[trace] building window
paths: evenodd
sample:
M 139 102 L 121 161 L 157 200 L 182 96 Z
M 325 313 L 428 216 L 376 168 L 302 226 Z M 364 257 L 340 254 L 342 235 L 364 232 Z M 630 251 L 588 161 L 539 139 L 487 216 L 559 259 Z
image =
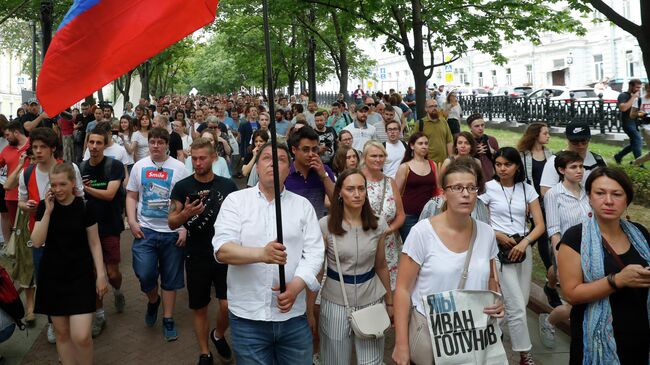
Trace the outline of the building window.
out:
M 526 76 L 527 84 L 532 85 L 534 84 L 533 75 L 533 69 L 532 65 L 526 65 Z
M 565 62 L 564 58 L 560 59 L 554 59 L 553 61 L 553 65 L 554 69 L 561 69 L 565 67 Z
M 458 68 L 460 69 L 456 69 L 455 72 L 458 76 L 458 79 L 461 85 L 465 85 L 467 82 L 467 76 L 464 69 L 462 68 Z
M 630 1 L 628 0 L 623 0 L 622 3 L 622 13 L 624 17 L 629 19 L 631 11 L 630 10 Z
M 506 68 L 506 84 L 508 85 L 512 85 L 512 72 L 511 68 Z
M 478 85 L 479 87 L 483 87 L 484 86 L 483 77 L 483 72 L 478 72 Z
M 492 85 L 495 86 L 497 85 L 497 74 L 496 70 L 492 70 L 491 72 L 492 78 Z
M 440 68 L 437 71 L 437 77 L 438 81 L 442 81 L 442 72 Z
M 594 60 L 594 66 L 595 76 L 594 74 L 595 81 L 600 81 L 604 79 L 604 73 L 603 58 L 602 54 L 598 54 L 600 55 L 595 55 L 593 56 Z

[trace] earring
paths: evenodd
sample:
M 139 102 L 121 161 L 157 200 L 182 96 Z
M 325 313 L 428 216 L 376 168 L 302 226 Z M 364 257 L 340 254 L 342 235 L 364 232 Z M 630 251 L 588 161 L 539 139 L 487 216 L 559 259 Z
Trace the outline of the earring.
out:
M 339 195 L 338 200 L 341 205 L 343 202 L 343 200 L 341 196 L 340 197 Z
M 629 213 L 628 208 L 626 208 L 625 215 L 626 220 L 630 221 L 630 217 Z

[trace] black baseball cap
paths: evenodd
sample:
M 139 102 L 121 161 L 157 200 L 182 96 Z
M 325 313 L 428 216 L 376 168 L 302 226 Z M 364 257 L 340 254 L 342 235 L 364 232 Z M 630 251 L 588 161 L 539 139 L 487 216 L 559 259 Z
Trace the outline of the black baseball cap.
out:
M 358 109 L 358 111 L 368 111 L 370 110 L 369 106 L 368 106 L 364 104 L 365 105 L 361 105 Z
M 567 139 L 571 141 L 576 140 L 587 140 L 591 138 L 590 127 L 588 123 L 580 122 L 572 122 L 566 127 L 565 134 Z

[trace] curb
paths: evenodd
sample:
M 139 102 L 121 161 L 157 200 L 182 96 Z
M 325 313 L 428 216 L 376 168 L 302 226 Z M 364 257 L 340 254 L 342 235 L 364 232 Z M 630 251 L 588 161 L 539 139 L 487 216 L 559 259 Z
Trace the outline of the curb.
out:
M 530 289 L 529 302 L 527 307 L 538 315 L 544 313 L 550 313 L 553 308 L 548 304 L 547 299 L 542 287 L 533 282 Z M 562 331 L 566 334 L 570 336 L 571 334 L 569 321 L 567 320 L 559 323 L 556 327 Z

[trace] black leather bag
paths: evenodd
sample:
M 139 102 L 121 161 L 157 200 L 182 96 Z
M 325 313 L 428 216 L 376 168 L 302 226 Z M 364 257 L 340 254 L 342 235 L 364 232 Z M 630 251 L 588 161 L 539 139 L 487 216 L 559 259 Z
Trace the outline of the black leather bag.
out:
M 512 247 L 504 247 L 500 245 L 498 247 L 499 251 L 497 256 L 501 264 L 515 264 L 523 262 L 526 258 L 526 253 L 524 252 L 522 256 L 518 260 L 514 261 L 509 259 L 509 255 Z M 516 234 L 514 235 L 510 235 L 509 237 L 513 238 L 517 244 L 524 238 L 520 234 Z

